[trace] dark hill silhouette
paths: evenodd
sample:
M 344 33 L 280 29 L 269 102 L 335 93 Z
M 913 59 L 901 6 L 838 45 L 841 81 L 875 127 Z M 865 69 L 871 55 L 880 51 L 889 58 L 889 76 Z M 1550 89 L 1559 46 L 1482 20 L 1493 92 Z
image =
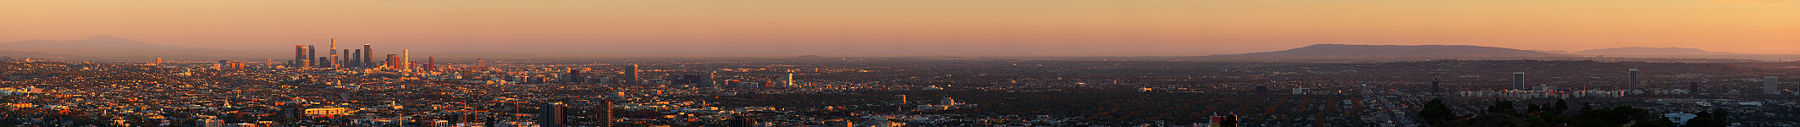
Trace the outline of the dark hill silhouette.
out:
M 1522 58 L 1545 57 L 1569 57 L 1569 55 L 1504 48 L 1461 45 L 1359 45 L 1337 44 L 1319 44 L 1304 47 L 1281 51 L 1225 55 L 1214 55 L 1220 57 L 1255 57 L 1278 58 L 1438 58 L 1447 59 L 1470 58 Z
M 72 59 L 87 58 L 82 56 L 75 56 L 55 54 L 51 54 L 38 52 L 20 51 L 14 51 L 0 50 L 0 57 L 15 58 L 27 58 L 50 59 Z
M 0 50 L 5 50 L 31 52 L 95 57 L 118 58 L 149 57 L 181 57 L 212 56 L 212 54 L 230 54 L 228 53 L 219 53 L 214 51 L 172 46 L 154 44 L 118 37 L 105 35 L 101 35 L 79 40 L 33 40 L 5 43 L 0 43 Z
M 1618 48 L 1610 48 L 1587 50 L 1577 52 L 1574 54 L 1591 55 L 1611 55 L 1634 56 L 1676 56 L 1699 55 L 1731 55 L 1731 53 L 1718 52 L 1714 52 L 1693 48 L 1668 47 L 1664 48 L 1642 47 L 1622 47 Z

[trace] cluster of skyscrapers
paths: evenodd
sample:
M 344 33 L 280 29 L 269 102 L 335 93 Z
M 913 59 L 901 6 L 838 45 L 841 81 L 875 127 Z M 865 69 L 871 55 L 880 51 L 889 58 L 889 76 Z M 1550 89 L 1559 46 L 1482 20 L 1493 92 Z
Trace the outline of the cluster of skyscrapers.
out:
M 310 45 L 296 45 L 294 59 L 288 62 L 288 66 L 299 67 L 324 68 L 365 68 L 384 67 L 395 70 L 416 70 L 421 69 L 428 70 L 435 69 L 430 62 L 434 62 L 434 58 L 430 59 L 422 66 L 415 65 L 416 61 L 410 60 L 410 50 L 402 50 L 402 54 L 386 54 L 387 57 L 383 63 L 379 64 L 373 59 L 375 53 L 370 44 L 364 44 L 362 49 L 339 49 L 336 45 L 335 38 L 331 38 L 329 43 L 326 56 L 319 56 L 316 46 Z

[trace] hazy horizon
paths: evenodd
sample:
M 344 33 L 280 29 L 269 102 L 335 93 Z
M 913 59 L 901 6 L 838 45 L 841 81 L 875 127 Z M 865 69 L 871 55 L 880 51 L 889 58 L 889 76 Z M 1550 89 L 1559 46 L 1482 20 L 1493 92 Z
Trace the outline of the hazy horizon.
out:
M 482 52 L 544 54 L 683 55 L 704 56 L 727 55 L 780 56 L 787 55 L 874 56 L 1194 56 L 1276 51 L 1316 44 L 1426 45 L 1471 45 L 1520 49 L 1573 51 L 1623 47 L 1682 47 L 1743 54 L 1800 54 L 1800 28 L 1799 20 L 1800 4 L 1786 1 L 1703 0 L 1619 1 L 1434 1 L 1415 0 L 1371 1 L 863 1 L 521 1 L 124 1 L 96 0 L 88 1 L 0 1 L 0 17 L 14 17 L 0 20 L 0 43 L 33 40 L 77 40 L 99 35 L 109 35 L 162 45 L 221 50 L 266 51 L 275 56 L 291 50 L 294 44 L 309 44 L 326 48 L 328 38 L 337 38 L 346 48 L 369 42 L 381 50 L 411 49 L 415 52 Z

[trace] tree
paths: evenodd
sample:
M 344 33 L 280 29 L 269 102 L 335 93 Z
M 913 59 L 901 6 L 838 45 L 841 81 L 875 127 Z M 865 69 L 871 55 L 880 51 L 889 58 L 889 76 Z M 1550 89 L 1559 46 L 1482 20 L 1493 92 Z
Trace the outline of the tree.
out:
M 1528 104 L 1527 111 L 1528 113 L 1533 112 L 1537 112 L 1544 111 L 1545 108 L 1541 108 L 1543 107 L 1537 104 L 1530 104 L 1529 106 Z
M 1730 125 L 1726 118 L 1730 115 L 1728 110 L 1720 109 L 1715 109 L 1709 112 L 1707 111 L 1701 111 L 1700 113 L 1696 113 L 1696 117 L 1686 122 L 1686 125 L 1690 127 L 1724 127 Z
M 1725 127 L 1729 125 L 1729 124 L 1720 119 L 1709 117 L 1697 117 L 1692 119 L 1691 119 L 1686 122 L 1686 127 Z
M 1514 102 L 1509 100 L 1501 100 L 1499 101 L 1495 101 L 1494 105 L 1490 106 L 1485 110 L 1483 111 L 1490 113 L 1516 114 L 1520 114 L 1516 111 L 1514 104 Z
M 1232 115 L 1228 116 L 1225 116 L 1228 118 L 1226 118 L 1222 121 L 1221 122 L 1221 127 L 1237 127 L 1238 122 L 1237 119 L 1238 119 L 1236 115 Z
M 1440 124 L 1446 121 L 1454 120 L 1457 114 L 1445 104 L 1443 102 L 1441 99 L 1436 99 L 1434 98 L 1426 103 L 1418 114 L 1423 118 L 1430 124 Z
M 1716 108 L 1711 112 L 1714 114 L 1713 118 L 1717 119 L 1724 122 L 1728 122 L 1729 121 L 1730 111 L 1720 108 Z
M 1559 114 L 1563 112 L 1564 111 L 1568 110 L 1569 106 L 1567 104 L 1565 100 L 1561 99 L 1557 99 L 1552 108 L 1551 106 L 1551 110 Z
M 1594 109 L 1591 108 L 1591 103 L 1584 103 L 1582 106 L 1582 108 L 1580 110 L 1581 113 L 1590 112 Z

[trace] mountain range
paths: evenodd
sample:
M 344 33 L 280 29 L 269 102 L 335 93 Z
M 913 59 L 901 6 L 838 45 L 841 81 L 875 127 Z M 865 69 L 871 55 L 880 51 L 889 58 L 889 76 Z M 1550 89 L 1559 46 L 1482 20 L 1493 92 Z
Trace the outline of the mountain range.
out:
M 1317 44 L 1303 47 L 1280 51 L 1222 55 L 1214 55 L 1214 57 L 1257 57 L 1280 58 L 1420 58 L 1424 59 L 1443 58 L 1449 59 L 1460 58 L 1524 58 L 1547 57 L 1573 57 L 1570 55 L 1504 48 L 1462 45 L 1361 45 L 1339 44 Z
M 14 51 L 7 54 L 19 54 L 36 53 L 39 55 L 52 55 L 84 56 L 91 57 L 151 57 L 160 56 L 183 57 L 192 57 L 205 56 L 209 53 L 220 54 L 210 50 L 153 44 L 119 37 L 101 35 L 79 40 L 34 40 L 6 43 L 0 43 L 0 50 L 9 51 Z
M 1628 56 L 1684 56 L 1707 55 L 1732 55 L 1732 53 L 1714 52 L 1693 48 L 1668 47 L 1664 48 L 1642 47 L 1622 47 L 1618 48 L 1610 48 L 1587 50 L 1576 52 L 1572 54 L 1590 55 Z

